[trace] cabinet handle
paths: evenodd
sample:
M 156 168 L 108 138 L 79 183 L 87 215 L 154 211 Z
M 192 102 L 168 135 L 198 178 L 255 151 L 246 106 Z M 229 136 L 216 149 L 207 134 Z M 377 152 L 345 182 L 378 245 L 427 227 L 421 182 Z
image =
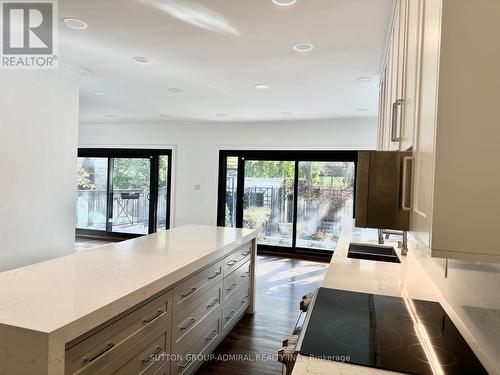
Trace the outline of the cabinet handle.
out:
M 249 300 L 249 296 L 246 296 L 242 301 L 241 299 L 241 303 L 244 304 L 245 303 Z
M 228 313 L 230 314 L 226 316 L 226 320 L 230 320 L 231 319 L 235 312 L 235 310 L 232 310 Z
M 219 299 L 215 298 L 217 299 L 215 299 L 210 303 L 207 305 L 207 308 L 210 308 L 216 305 L 219 301 Z
M 186 368 L 193 360 L 194 359 L 191 359 L 186 361 L 182 364 L 178 364 L 178 367 L 182 368 Z
M 408 166 L 408 162 L 412 162 L 416 159 L 415 158 L 414 156 L 405 156 L 403 159 L 403 167 L 402 194 L 402 207 L 403 211 L 410 211 L 412 210 L 411 197 L 410 198 L 410 203 L 408 206 L 406 200 L 408 184 L 407 178 Z
M 233 289 L 238 285 L 236 284 L 232 284 L 231 287 L 225 289 L 228 291 L 228 292 L 232 290 Z
M 216 337 L 218 331 L 216 330 L 218 329 L 213 329 L 215 330 L 212 330 L 210 334 L 206 337 L 205 336 L 205 340 L 209 341 L 210 340 L 211 340 Z
M 237 260 L 233 260 L 229 262 L 228 262 L 227 266 L 230 267 L 234 266 L 237 262 Z
M 244 272 L 241 276 L 240 274 L 240 277 L 244 278 L 248 276 L 250 273 L 250 271 L 246 271 L 248 272 Z
M 391 141 L 393 142 L 397 142 L 401 141 L 401 137 L 396 135 L 397 127 L 397 123 L 399 111 L 399 107 L 403 104 L 403 100 L 399 99 L 393 103 L 392 110 L 391 134 Z
M 188 291 L 182 294 L 181 295 L 182 298 L 185 298 L 194 293 L 197 289 L 198 288 L 194 288 L 194 287 L 192 288 Z
M 178 327 L 179 328 L 182 330 L 186 330 L 188 328 L 195 322 L 196 322 L 196 319 L 192 318 L 190 318 L 185 324 Z
M 143 324 L 148 324 L 150 323 L 165 313 L 161 310 L 159 310 L 156 314 L 149 318 L 147 318 L 143 320 Z
M 208 280 L 212 280 L 216 278 L 217 276 L 221 274 L 221 272 L 219 271 L 214 274 L 210 276 L 208 276 Z
M 88 364 L 94 361 L 103 355 L 110 350 L 116 345 L 112 343 L 108 343 L 105 348 L 100 351 L 92 356 L 88 358 L 84 358 L 84 363 Z
M 163 352 L 163 348 L 159 346 L 158 346 L 154 352 L 148 355 L 142 359 L 142 363 L 145 363 L 153 361 L 159 354 Z
M 251 251 L 247 251 L 243 253 L 240 254 L 244 257 L 248 255 L 251 254 Z

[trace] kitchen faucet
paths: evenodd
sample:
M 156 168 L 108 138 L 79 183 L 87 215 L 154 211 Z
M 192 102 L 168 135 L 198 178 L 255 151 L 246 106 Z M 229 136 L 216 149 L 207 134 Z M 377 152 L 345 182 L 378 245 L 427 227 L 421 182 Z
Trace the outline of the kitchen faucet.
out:
M 383 243 L 384 245 L 384 233 L 386 239 L 389 239 L 390 235 L 398 235 L 402 236 L 402 241 L 398 241 L 398 246 L 401 250 L 401 255 L 406 256 L 408 252 L 408 246 L 407 248 L 408 238 L 407 231 L 399 231 L 383 229 L 378 229 L 378 243 L 382 245 Z

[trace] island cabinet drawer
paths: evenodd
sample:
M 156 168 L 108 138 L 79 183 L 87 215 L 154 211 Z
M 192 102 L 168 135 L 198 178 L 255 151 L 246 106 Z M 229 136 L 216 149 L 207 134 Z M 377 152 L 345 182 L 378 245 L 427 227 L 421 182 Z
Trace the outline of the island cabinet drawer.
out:
M 191 276 L 173 288 L 173 312 L 176 313 L 189 304 L 222 280 L 222 260 Z
M 127 314 L 94 333 L 91 332 L 80 339 L 78 339 L 68 345 L 65 355 L 65 375 L 78 374 L 99 359 L 99 363 L 109 362 L 127 350 L 166 321 L 171 318 L 172 312 L 172 292 L 169 291 L 139 307 L 133 309 Z
M 221 336 L 221 326 L 220 307 L 210 315 L 210 317 L 200 327 L 197 334 L 190 339 L 173 357 L 171 363 L 171 375 L 186 375 L 195 373 L 203 361 L 202 357 L 212 352 L 218 344 Z
M 154 371 L 153 375 L 170 375 L 170 364 L 171 363 L 167 362 L 159 369 L 155 372 Z
M 231 275 L 224 279 L 223 286 L 223 300 L 225 305 L 231 297 L 237 292 L 240 286 L 246 283 L 248 288 L 248 281 L 250 277 L 251 267 L 251 261 L 249 260 L 232 273 Z
M 88 373 L 94 375 L 152 375 L 163 366 L 168 365 L 168 361 L 170 352 L 169 343 L 170 339 L 169 328 L 169 322 L 142 340 L 120 356 L 102 368 Z
M 222 281 L 220 283 L 201 296 L 183 309 L 174 315 L 172 327 L 172 352 L 175 353 L 183 345 L 193 337 L 196 336 L 199 329 L 211 314 L 212 311 L 217 310 L 220 316 L 220 311 L 219 307 L 221 303 L 222 293 Z
M 252 244 L 253 243 L 249 242 L 238 249 L 224 258 L 224 277 L 228 276 L 237 269 L 244 263 L 251 259 L 252 249 Z
M 249 305 L 250 298 L 248 286 L 241 286 L 234 297 L 223 307 L 222 319 L 223 329 L 223 335 L 227 334 L 238 320 Z

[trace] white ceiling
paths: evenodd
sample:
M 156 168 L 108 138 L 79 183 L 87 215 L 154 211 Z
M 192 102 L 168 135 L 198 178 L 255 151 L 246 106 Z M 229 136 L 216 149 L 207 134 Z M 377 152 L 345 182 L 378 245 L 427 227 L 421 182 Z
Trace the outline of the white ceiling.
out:
M 80 122 L 162 122 L 167 118 L 209 121 L 262 121 L 377 116 L 378 76 L 394 0 L 298 0 L 292 6 L 278 6 L 269 0 L 60 0 L 59 18 L 76 17 L 88 22 L 89 27 L 84 30 L 70 29 L 60 24 L 60 62 L 88 70 L 81 84 Z M 299 41 L 311 41 L 316 47 L 309 53 L 297 53 L 292 46 Z M 132 56 L 146 56 L 151 63 L 143 65 L 131 62 Z M 372 76 L 374 81 L 364 84 L 355 80 L 360 76 Z M 268 90 L 257 90 L 253 87 L 259 83 L 269 84 Z M 171 93 L 168 88 L 181 88 L 183 93 Z M 95 91 L 104 92 L 106 96 L 96 95 Z

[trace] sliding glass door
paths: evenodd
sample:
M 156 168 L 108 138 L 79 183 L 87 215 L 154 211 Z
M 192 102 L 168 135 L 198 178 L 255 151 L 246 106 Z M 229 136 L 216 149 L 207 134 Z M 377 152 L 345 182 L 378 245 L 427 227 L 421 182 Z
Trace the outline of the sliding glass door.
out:
M 221 151 L 220 160 L 218 226 L 241 227 L 256 229 L 258 233 L 258 244 L 260 249 L 281 252 L 302 252 L 318 254 L 330 254 L 334 250 L 341 233 L 353 225 L 355 175 L 357 152 L 328 151 Z
M 110 200 L 111 202 L 110 215 L 111 232 L 119 233 L 138 234 L 148 234 L 149 230 L 149 212 L 151 200 L 151 162 L 150 158 L 112 158 L 112 187 Z
M 107 224 L 107 195 L 108 173 L 108 159 L 99 157 L 90 157 L 82 158 L 78 157 L 77 174 L 77 219 L 76 226 L 81 229 L 105 231 Z
M 87 149 L 80 149 L 78 159 L 77 220 L 77 234 L 84 235 L 131 237 L 152 233 L 160 229 L 167 229 L 169 225 L 171 150 Z
M 254 229 L 258 231 L 259 244 L 270 246 L 292 247 L 293 209 L 294 191 L 293 187 L 295 170 L 293 161 L 259 160 L 244 160 L 244 171 L 245 175 L 244 186 L 243 227 Z
M 159 155 L 158 185 L 157 198 L 156 212 L 157 226 L 159 228 L 168 228 L 169 221 L 170 203 L 170 155 Z
M 296 243 L 298 248 L 329 250 L 334 249 L 342 231 L 352 226 L 353 219 L 354 181 L 354 162 L 308 162 L 298 162 L 299 171 L 297 213 L 297 234 Z

